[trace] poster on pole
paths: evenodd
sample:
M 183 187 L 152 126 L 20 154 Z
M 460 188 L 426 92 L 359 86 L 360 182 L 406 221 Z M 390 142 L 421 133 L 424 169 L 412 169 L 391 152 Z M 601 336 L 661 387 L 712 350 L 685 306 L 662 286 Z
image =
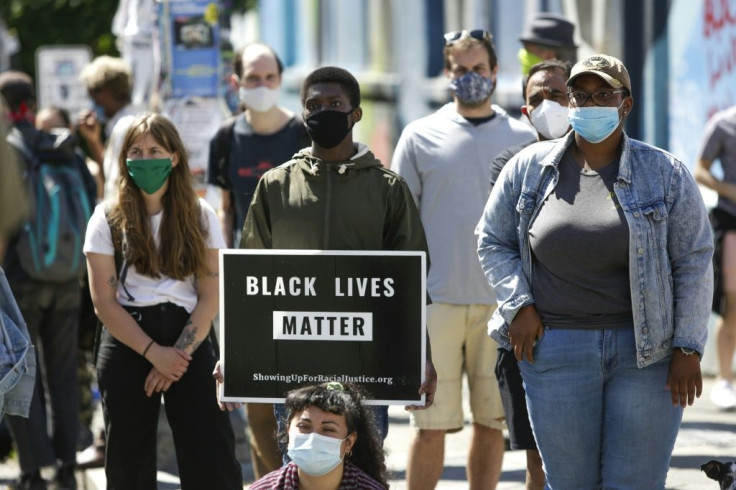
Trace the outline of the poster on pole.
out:
M 333 381 L 361 385 L 369 395 L 368 404 L 395 405 L 424 404 L 424 396 L 417 393 L 424 378 L 426 353 L 426 257 L 424 252 L 274 250 L 220 250 L 220 298 L 221 358 L 226 379 L 219 396 L 224 401 L 259 402 L 282 402 L 287 392 L 302 386 Z
M 165 66 L 169 73 L 168 80 L 170 92 L 166 96 L 176 98 L 191 96 L 208 97 L 218 97 L 220 87 L 219 62 L 220 33 L 218 22 L 218 2 L 213 0 L 170 0 L 159 3 L 159 17 L 162 23 L 160 31 L 163 38 Z
M 80 78 L 81 71 L 92 60 L 92 53 L 89 47 L 84 45 L 57 45 L 53 46 L 41 46 L 36 51 L 37 97 L 39 109 L 55 106 L 66 109 L 73 118 L 82 111 L 90 107 L 90 101 L 85 84 Z

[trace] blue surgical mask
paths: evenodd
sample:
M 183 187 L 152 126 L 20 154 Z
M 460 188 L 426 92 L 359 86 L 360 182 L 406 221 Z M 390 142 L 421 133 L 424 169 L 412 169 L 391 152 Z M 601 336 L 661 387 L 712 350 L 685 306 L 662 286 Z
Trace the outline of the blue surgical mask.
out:
M 620 107 L 606 107 L 594 106 L 592 107 L 570 107 L 568 115 L 568 120 L 574 131 L 579 134 L 582 138 L 591 143 L 598 143 L 609 137 L 619 125 L 621 119 L 618 112 Z
M 105 124 L 107 121 L 107 117 L 105 114 L 104 108 L 100 105 L 96 103 L 94 103 L 92 108 L 97 120 L 100 124 Z
M 450 89 L 453 91 L 459 102 L 463 104 L 472 106 L 477 105 L 488 99 L 492 93 L 495 87 L 495 81 L 488 77 L 484 77 L 475 72 L 471 71 L 457 78 L 453 78 L 450 82 Z
M 314 432 L 309 434 L 297 433 L 290 433 L 287 454 L 298 467 L 307 474 L 313 476 L 321 476 L 327 474 L 338 466 L 342 460 L 341 453 L 341 447 L 344 439 L 340 439 L 324 436 Z

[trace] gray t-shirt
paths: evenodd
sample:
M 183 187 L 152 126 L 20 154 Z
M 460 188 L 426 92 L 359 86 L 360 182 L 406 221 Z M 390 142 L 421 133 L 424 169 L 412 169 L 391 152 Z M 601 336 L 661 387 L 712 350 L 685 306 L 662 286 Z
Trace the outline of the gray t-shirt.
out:
M 709 121 L 704 132 L 700 154 L 700 158 L 710 161 L 720 159 L 723 172 L 723 180 L 736 185 L 736 105 L 714 115 Z M 736 203 L 722 196 L 718 197 L 718 207 L 731 214 L 736 216 Z
M 496 116 L 484 123 L 474 125 L 458 113 L 453 103 L 448 103 L 436 112 L 409 124 L 402 133 L 393 156 L 391 168 L 404 178 L 417 205 L 427 237 L 431 264 L 427 280 L 427 291 L 433 301 L 458 305 L 477 304 L 495 305 L 495 296 L 484 274 L 477 255 L 477 242 L 474 231 L 490 193 L 488 184 L 490 176 L 489 164 L 495 156 L 510 145 L 517 145 L 534 137 L 533 131 L 512 118 L 499 106 L 492 105 Z
M 532 293 L 544 325 L 554 328 L 572 328 L 587 329 L 630 328 L 633 324 L 629 275 L 629 233 L 624 214 L 613 191 L 613 186 L 618 173 L 619 161 L 612 163 L 597 172 L 583 169 L 576 163 L 569 148 L 559 164 L 560 175 L 558 184 L 542 206 L 529 231 L 530 244 L 533 256 L 532 277 Z

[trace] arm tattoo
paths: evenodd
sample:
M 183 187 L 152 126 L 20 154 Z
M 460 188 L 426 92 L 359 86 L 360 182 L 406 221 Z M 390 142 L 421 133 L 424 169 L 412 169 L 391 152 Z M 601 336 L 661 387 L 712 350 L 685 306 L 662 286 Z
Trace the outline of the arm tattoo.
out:
M 110 277 L 107 282 L 108 285 L 114 289 L 116 289 L 118 280 L 116 276 L 110 276 Z
M 180 336 L 174 346 L 175 347 L 182 350 L 185 350 L 190 347 L 193 353 L 199 346 L 202 342 L 196 340 L 196 335 L 199 327 L 193 325 L 191 318 L 187 322 Z
M 216 272 L 212 272 L 208 273 L 208 277 L 219 277 L 219 271 L 214 271 Z

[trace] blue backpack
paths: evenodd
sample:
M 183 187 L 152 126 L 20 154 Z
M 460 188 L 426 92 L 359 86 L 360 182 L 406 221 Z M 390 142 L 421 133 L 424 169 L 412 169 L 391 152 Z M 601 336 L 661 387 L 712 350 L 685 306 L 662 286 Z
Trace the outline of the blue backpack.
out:
M 83 277 L 87 265 L 82 252 L 87 223 L 91 215 L 90 199 L 79 166 L 84 164 L 74 150 L 74 143 L 68 130 L 54 133 L 37 132 L 38 140 L 30 148 L 18 128 L 13 128 L 7 138 L 8 142 L 21 152 L 26 162 L 25 181 L 27 185 L 30 207 L 30 216 L 19 232 L 16 249 L 22 268 L 31 278 L 46 282 L 64 282 Z

